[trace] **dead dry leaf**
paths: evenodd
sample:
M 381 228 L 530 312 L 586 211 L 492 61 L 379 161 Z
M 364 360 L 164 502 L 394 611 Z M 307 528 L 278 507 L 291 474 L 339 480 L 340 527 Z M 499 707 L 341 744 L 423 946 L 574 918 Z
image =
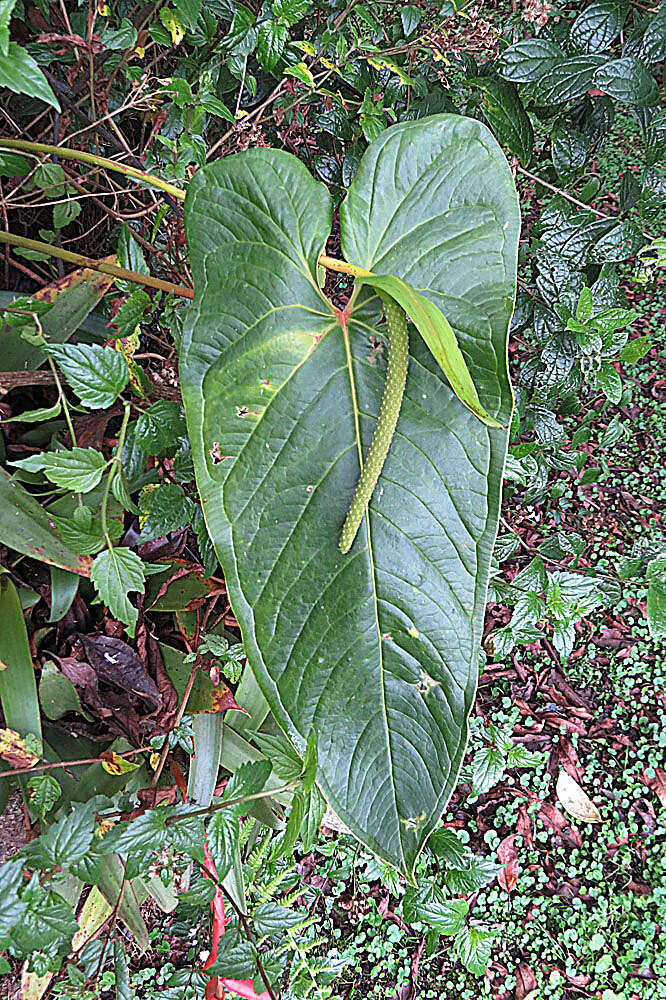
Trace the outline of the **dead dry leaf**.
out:
M 646 777 L 645 771 L 643 775 L 643 781 L 657 796 L 662 806 L 666 808 L 666 772 L 660 768 L 656 766 L 654 777 L 650 778 Z
M 557 780 L 556 793 L 558 799 L 566 811 L 577 820 L 587 823 L 599 823 L 603 821 L 599 811 L 587 794 L 581 787 L 565 770 L 561 769 Z
M 498 859 L 504 866 L 498 875 L 498 883 L 510 894 L 517 883 L 519 874 L 519 864 L 514 844 L 518 834 L 514 834 L 506 837 L 500 844 L 498 848 Z

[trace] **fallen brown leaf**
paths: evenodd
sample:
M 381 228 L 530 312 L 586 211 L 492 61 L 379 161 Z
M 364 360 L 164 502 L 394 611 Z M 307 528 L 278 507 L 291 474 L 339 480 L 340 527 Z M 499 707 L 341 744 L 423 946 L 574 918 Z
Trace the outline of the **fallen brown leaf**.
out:
M 597 808 L 587 794 L 568 772 L 562 769 L 559 774 L 556 787 L 556 796 L 566 811 L 575 818 L 586 823 L 602 823 L 602 818 Z

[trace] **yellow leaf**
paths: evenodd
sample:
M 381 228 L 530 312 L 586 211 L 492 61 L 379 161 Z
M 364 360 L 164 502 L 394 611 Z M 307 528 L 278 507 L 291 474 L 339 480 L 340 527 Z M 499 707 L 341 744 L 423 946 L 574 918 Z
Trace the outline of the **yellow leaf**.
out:
M 116 776 L 132 772 L 140 766 L 127 758 L 122 757 L 112 750 L 101 755 L 102 759 L 101 761 L 103 769 L 108 773 Z
M 0 757 L 4 758 L 11 766 L 17 768 L 32 767 L 41 759 L 41 744 L 39 738 L 29 732 L 23 739 L 17 731 L 0 728 Z
M 585 823 L 601 823 L 603 820 L 597 808 L 582 788 L 565 770 L 561 769 L 557 780 L 556 791 L 557 797 L 564 808 L 571 816 Z
M 178 46 L 184 37 L 184 32 L 174 12 L 172 10 L 164 13 L 163 22 L 171 35 L 172 41 L 174 46 Z
M 299 40 L 297 41 L 293 41 L 291 44 L 296 47 L 311 57 L 315 57 L 316 53 L 315 46 L 311 42 L 303 40 Z

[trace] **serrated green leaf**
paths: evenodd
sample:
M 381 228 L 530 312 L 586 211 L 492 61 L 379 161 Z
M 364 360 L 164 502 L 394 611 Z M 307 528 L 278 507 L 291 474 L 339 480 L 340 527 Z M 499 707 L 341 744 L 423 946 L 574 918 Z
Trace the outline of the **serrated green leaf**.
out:
M 118 328 L 118 337 L 126 337 L 132 334 L 141 320 L 146 310 L 151 304 L 150 298 L 146 292 L 141 289 L 137 289 L 128 296 L 122 306 L 113 317 L 113 324 Z
M 584 168 L 587 157 L 587 145 L 584 135 L 569 127 L 555 129 L 552 137 L 551 152 L 553 164 L 561 180 L 567 183 L 573 178 Z
M 112 405 L 129 382 L 129 369 L 123 356 L 112 348 L 104 348 L 97 345 L 63 345 L 48 346 L 48 353 L 57 363 L 71 387 L 84 405 L 93 409 L 105 409 Z
M 474 790 L 476 794 L 483 794 L 492 788 L 500 780 L 504 773 L 505 767 L 504 755 L 494 747 L 485 747 L 475 753 L 472 762 L 472 771 Z
M 259 28 L 257 43 L 257 58 L 264 69 L 270 72 L 276 66 L 283 51 L 288 35 L 287 26 L 271 21 L 264 21 Z
M 650 634 L 656 639 L 663 639 L 666 635 L 666 555 L 660 555 L 649 563 L 646 572 L 646 576 L 648 583 L 647 608 L 647 617 Z
M 432 899 L 415 905 L 415 918 L 435 929 L 441 934 L 451 936 L 457 934 L 463 925 L 470 905 L 463 899 L 454 900 L 450 899 Z
M 307 917 L 308 913 L 299 913 L 275 902 L 267 902 L 259 905 L 253 910 L 252 917 L 254 929 L 258 936 L 270 935 L 276 932 L 294 927 L 303 922 Z
M 644 107 L 656 104 L 659 100 L 659 90 L 656 82 L 646 67 L 636 58 L 629 56 L 625 56 L 619 59 L 610 61 L 595 71 L 593 79 L 595 86 L 614 99 L 622 102 Z
M 42 820 L 53 807 L 62 794 L 62 789 L 56 778 L 49 774 L 36 774 L 28 779 L 27 786 L 31 805 L 38 814 Z
M 607 361 L 602 361 L 601 368 L 596 374 L 596 380 L 603 393 L 610 402 L 614 404 L 618 404 L 622 397 L 623 388 L 622 383 L 622 378 L 613 365 Z
M 570 101 L 582 95 L 592 87 L 595 71 L 606 64 L 607 60 L 604 56 L 591 54 L 578 56 L 568 59 L 560 59 L 540 80 L 535 92 L 539 105 L 559 104 Z
M 72 812 L 64 816 L 57 822 L 53 824 L 39 837 L 29 843 L 22 851 L 34 864 L 47 868 L 74 864 L 86 855 L 92 843 L 95 820 L 94 812 L 85 805 L 77 805 Z
M 627 4 L 616 0 L 596 0 L 583 10 L 571 25 L 569 38 L 572 45 L 580 51 L 589 53 L 594 52 L 600 52 L 608 48 L 620 32 L 626 19 L 629 8 Z
M 166 482 L 153 489 L 151 487 L 140 500 L 139 505 L 145 518 L 143 522 L 140 534 L 137 540 L 139 544 L 162 537 L 173 531 L 186 527 L 191 522 L 194 512 L 194 505 L 192 500 L 186 496 L 183 487 L 175 483 Z
M 459 932 L 454 943 L 458 956 L 465 967 L 476 976 L 482 976 L 485 972 L 491 957 L 493 944 L 496 938 L 495 932 L 481 927 L 471 926 L 464 926 Z
M 222 101 L 209 94 L 200 97 L 199 101 L 202 107 L 210 114 L 214 115 L 230 122 L 234 122 L 234 116 Z
M 484 98 L 482 108 L 484 116 L 499 142 L 507 146 L 512 153 L 517 156 L 524 166 L 528 166 L 532 158 L 534 146 L 534 135 L 531 121 L 523 105 L 517 90 L 513 84 L 505 80 L 481 77 L 469 81 L 483 90 Z
M 288 26 L 296 24 L 307 12 L 310 6 L 310 0 L 273 0 L 272 5 L 273 14 L 281 21 Z
M 128 854 L 135 852 L 158 850 L 167 843 L 169 836 L 169 831 L 166 825 L 166 813 L 164 809 L 152 808 L 133 819 L 118 823 L 98 842 L 98 849 L 106 854 Z
M 257 794 L 264 788 L 272 770 L 270 761 L 263 760 L 244 763 L 235 770 L 224 791 L 224 799 L 228 801 L 234 799 Z M 237 809 L 242 809 L 242 805 L 238 805 Z
M 448 867 L 459 868 L 463 865 L 468 853 L 465 847 L 454 830 L 447 828 L 443 828 L 435 831 L 428 840 L 428 847 L 431 851 L 445 862 Z
M 179 439 L 185 436 L 185 425 L 181 412 L 181 406 L 176 402 L 165 400 L 161 400 L 150 406 L 147 411 L 137 419 L 134 435 L 135 441 L 148 455 L 159 455 L 173 447 Z
M 106 461 L 101 453 L 92 448 L 75 448 L 53 452 L 43 452 L 25 459 L 10 463 L 21 469 L 31 472 L 43 471 L 47 479 L 55 485 L 72 492 L 86 493 L 94 489 L 100 482 L 107 465 Z
M 217 872 L 217 876 L 220 881 L 224 880 L 233 865 L 238 842 L 239 828 L 238 816 L 232 808 L 224 808 L 214 813 L 208 825 L 207 838 Z
M 91 568 L 90 577 L 102 601 L 109 609 L 112 615 L 127 626 L 128 634 L 133 637 L 138 613 L 129 600 L 129 592 L 144 593 L 145 570 L 142 561 L 138 555 L 127 548 L 115 546 L 102 552 L 95 557 Z
M 206 980 L 211 976 L 235 979 L 246 979 L 252 977 L 256 974 L 256 951 L 253 945 L 248 941 L 239 941 L 233 944 L 226 936 L 221 939 L 218 951 L 217 961 L 206 970 Z
M 502 53 L 499 63 L 499 69 L 504 79 L 516 83 L 530 83 L 538 81 L 558 64 L 564 60 L 565 56 L 561 49 L 552 41 L 546 38 L 534 37 L 517 42 L 510 46 Z
M 74 552 L 81 555 L 94 554 L 104 548 L 106 541 L 103 531 L 101 521 L 93 512 L 90 507 L 84 506 L 76 509 L 70 517 L 54 517 L 53 519 L 62 537 Z M 110 537 L 115 540 L 124 532 L 122 519 L 114 517 L 106 519 Z
M 253 741 L 265 756 L 270 760 L 273 770 L 277 776 L 286 781 L 290 781 L 299 777 L 303 768 L 303 760 L 291 744 L 281 735 L 258 732 L 251 735 Z
M 196 293 L 181 348 L 181 379 L 199 491 L 252 669 L 281 726 L 301 754 L 315 719 L 318 739 L 318 781 L 333 810 L 370 847 L 411 878 L 416 857 L 451 795 L 466 743 L 466 718 L 473 698 L 488 574 L 508 432 L 487 428 L 461 405 L 421 339 L 412 337 L 407 388 L 395 436 L 362 530 L 348 556 L 341 559 L 337 541 L 374 425 L 384 384 L 382 366 L 369 360 L 379 314 L 368 291 L 355 298 L 346 334 L 317 283 L 317 261 L 331 230 L 332 205 L 328 195 L 293 155 L 255 148 L 198 170 L 187 192 L 185 219 Z M 484 408 L 502 424 L 509 423 L 512 402 L 506 367 L 506 335 L 514 299 L 519 214 L 510 168 L 488 129 L 472 119 L 440 115 L 387 128 L 365 153 L 341 211 L 343 255 L 349 262 L 375 274 L 396 276 L 434 303 L 451 324 Z
M 26 909 L 26 904 L 20 900 L 18 892 L 24 885 L 23 875 L 24 861 L 19 857 L 15 857 L 0 865 L 0 945 L 3 949 L 8 947 L 12 928 L 21 921 Z
M 452 869 L 447 871 L 445 876 L 446 884 L 450 891 L 454 893 L 470 893 L 491 883 L 502 869 L 502 865 L 498 865 L 488 859 L 472 855 L 466 868 L 462 869 Z
M 29 897 L 28 905 L 20 922 L 13 927 L 12 938 L 22 953 L 27 955 L 41 951 L 46 948 L 68 951 L 73 935 L 79 930 L 71 904 L 55 892 L 41 887 L 35 882 L 24 893 L 24 898 Z M 32 880 L 37 878 L 36 872 Z

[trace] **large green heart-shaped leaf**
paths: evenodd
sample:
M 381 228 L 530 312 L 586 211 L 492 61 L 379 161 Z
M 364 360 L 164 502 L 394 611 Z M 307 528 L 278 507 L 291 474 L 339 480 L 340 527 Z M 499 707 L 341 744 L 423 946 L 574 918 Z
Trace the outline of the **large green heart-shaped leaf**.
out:
M 196 293 L 182 347 L 181 380 L 199 490 L 252 668 L 279 723 L 302 753 L 311 726 L 316 727 L 319 759 L 318 780 L 332 807 L 361 840 L 411 878 L 419 851 L 449 800 L 467 741 L 467 718 L 474 695 L 490 558 L 497 527 L 507 430 L 486 427 L 460 403 L 420 336 L 410 336 L 409 375 L 397 430 L 365 520 L 348 556 L 338 552 L 338 537 L 375 424 L 384 383 L 385 356 L 376 349 L 379 299 L 366 289 L 357 290 L 344 316 L 327 301 L 316 282 L 317 262 L 330 232 L 333 205 L 327 192 L 295 157 L 283 152 L 258 148 L 209 165 L 196 174 L 186 197 L 185 215 Z M 342 250 L 350 263 L 404 280 L 438 307 L 451 323 L 485 409 L 507 426 L 512 404 L 506 361 L 507 330 L 514 299 L 519 218 L 516 194 L 507 162 L 489 131 L 475 120 L 445 115 L 389 127 L 366 151 L 341 212 Z

